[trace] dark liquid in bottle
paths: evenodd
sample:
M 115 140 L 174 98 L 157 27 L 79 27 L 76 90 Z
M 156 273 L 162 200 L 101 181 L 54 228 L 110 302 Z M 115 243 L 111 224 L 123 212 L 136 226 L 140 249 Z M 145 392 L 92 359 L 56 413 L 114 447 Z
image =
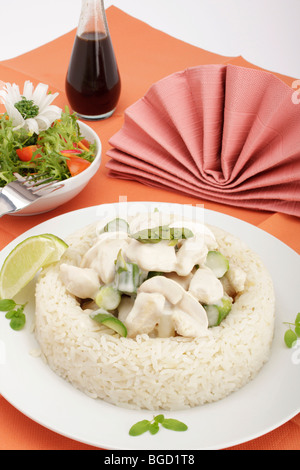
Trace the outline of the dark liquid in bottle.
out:
M 81 36 L 76 36 L 66 81 L 66 91 L 69 102 L 74 111 L 83 116 L 91 118 L 98 118 L 111 112 L 115 109 L 120 95 L 121 87 L 119 74 L 114 52 L 110 36 L 106 36 L 101 33 L 92 33 L 85 33 Z

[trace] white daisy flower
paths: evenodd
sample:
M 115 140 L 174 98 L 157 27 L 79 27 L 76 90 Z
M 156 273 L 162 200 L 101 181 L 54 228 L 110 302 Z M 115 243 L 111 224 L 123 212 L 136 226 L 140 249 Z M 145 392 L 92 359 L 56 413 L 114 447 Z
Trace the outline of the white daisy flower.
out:
M 14 126 L 14 130 L 17 130 L 23 127 L 30 133 L 38 134 L 42 131 L 47 130 L 55 120 L 61 117 L 62 110 L 58 107 L 51 104 L 58 95 L 60 93 L 49 94 L 47 85 L 41 83 L 34 89 L 33 85 L 30 81 L 26 81 L 24 85 L 23 94 L 21 95 L 19 87 L 15 84 L 0 82 L 0 101 L 4 104 L 6 111 Z

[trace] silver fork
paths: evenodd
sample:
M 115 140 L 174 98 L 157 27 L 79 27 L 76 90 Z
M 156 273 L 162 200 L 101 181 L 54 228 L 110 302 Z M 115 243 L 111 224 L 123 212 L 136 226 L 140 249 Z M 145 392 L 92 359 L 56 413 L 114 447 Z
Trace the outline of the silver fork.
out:
M 49 179 L 37 179 L 33 177 L 25 178 L 21 177 L 18 173 L 13 175 L 18 179 L 7 184 L 0 193 L 0 217 L 6 214 L 15 213 L 27 207 L 33 203 L 38 199 L 53 192 L 61 188 L 64 184 L 57 185 L 58 182 Z

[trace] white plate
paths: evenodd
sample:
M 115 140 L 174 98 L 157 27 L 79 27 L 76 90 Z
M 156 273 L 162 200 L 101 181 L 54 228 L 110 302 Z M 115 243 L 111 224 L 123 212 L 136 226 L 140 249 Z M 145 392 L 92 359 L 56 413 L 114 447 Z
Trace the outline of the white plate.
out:
M 238 236 L 260 255 L 273 277 L 277 299 L 275 336 L 270 360 L 252 382 L 219 402 L 199 407 L 187 411 L 165 412 L 166 417 L 176 418 L 188 424 L 188 431 L 179 433 L 162 429 L 154 437 L 148 433 L 138 437 L 130 437 L 128 431 L 135 422 L 144 419 L 152 419 L 153 413 L 146 411 L 133 411 L 120 408 L 88 397 L 57 376 L 38 358 L 32 357 L 29 352 L 38 346 L 30 330 L 33 313 L 33 299 L 29 304 L 26 330 L 19 332 L 12 331 L 4 315 L 0 315 L 0 392 L 13 406 L 38 423 L 60 434 L 84 443 L 109 450 L 150 449 L 172 450 L 221 449 L 254 439 L 276 428 L 289 420 L 300 411 L 300 345 L 291 351 L 284 344 L 283 338 L 286 328 L 283 321 L 293 321 L 300 308 L 300 291 L 299 286 L 300 258 L 298 254 L 277 239 L 254 226 L 232 217 L 205 209 L 164 203 L 141 202 L 136 203 L 111 204 L 87 208 L 65 214 L 45 222 L 23 234 L 0 253 L 0 266 L 13 247 L 28 236 L 48 232 L 64 237 L 82 227 L 105 216 L 122 215 L 123 210 L 132 213 L 157 208 L 188 216 L 192 213 L 207 223 L 216 225 Z M 26 289 L 26 296 L 33 292 L 33 285 Z

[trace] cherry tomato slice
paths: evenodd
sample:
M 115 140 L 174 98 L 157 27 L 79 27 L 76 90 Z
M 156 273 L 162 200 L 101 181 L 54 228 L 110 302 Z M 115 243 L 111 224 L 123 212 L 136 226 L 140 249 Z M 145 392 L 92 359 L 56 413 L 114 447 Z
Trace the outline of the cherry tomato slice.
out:
M 71 176 L 75 176 L 79 174 L 89 167 L 91 164 L 90 162 L 80 157 L 68 157 L 70 158 L 66 163 L 70 172 Z
M 28 146 L 21 149 L 17 149 L 16 152 L 20 160 L 24 162 L 28 162 L 32 159 L 33 155 L 39 148 L 37 145 L 31 145 L 33 146 Z M 36 153 L 35 158 L 37 158 L 41 157 L 41 155 Z

